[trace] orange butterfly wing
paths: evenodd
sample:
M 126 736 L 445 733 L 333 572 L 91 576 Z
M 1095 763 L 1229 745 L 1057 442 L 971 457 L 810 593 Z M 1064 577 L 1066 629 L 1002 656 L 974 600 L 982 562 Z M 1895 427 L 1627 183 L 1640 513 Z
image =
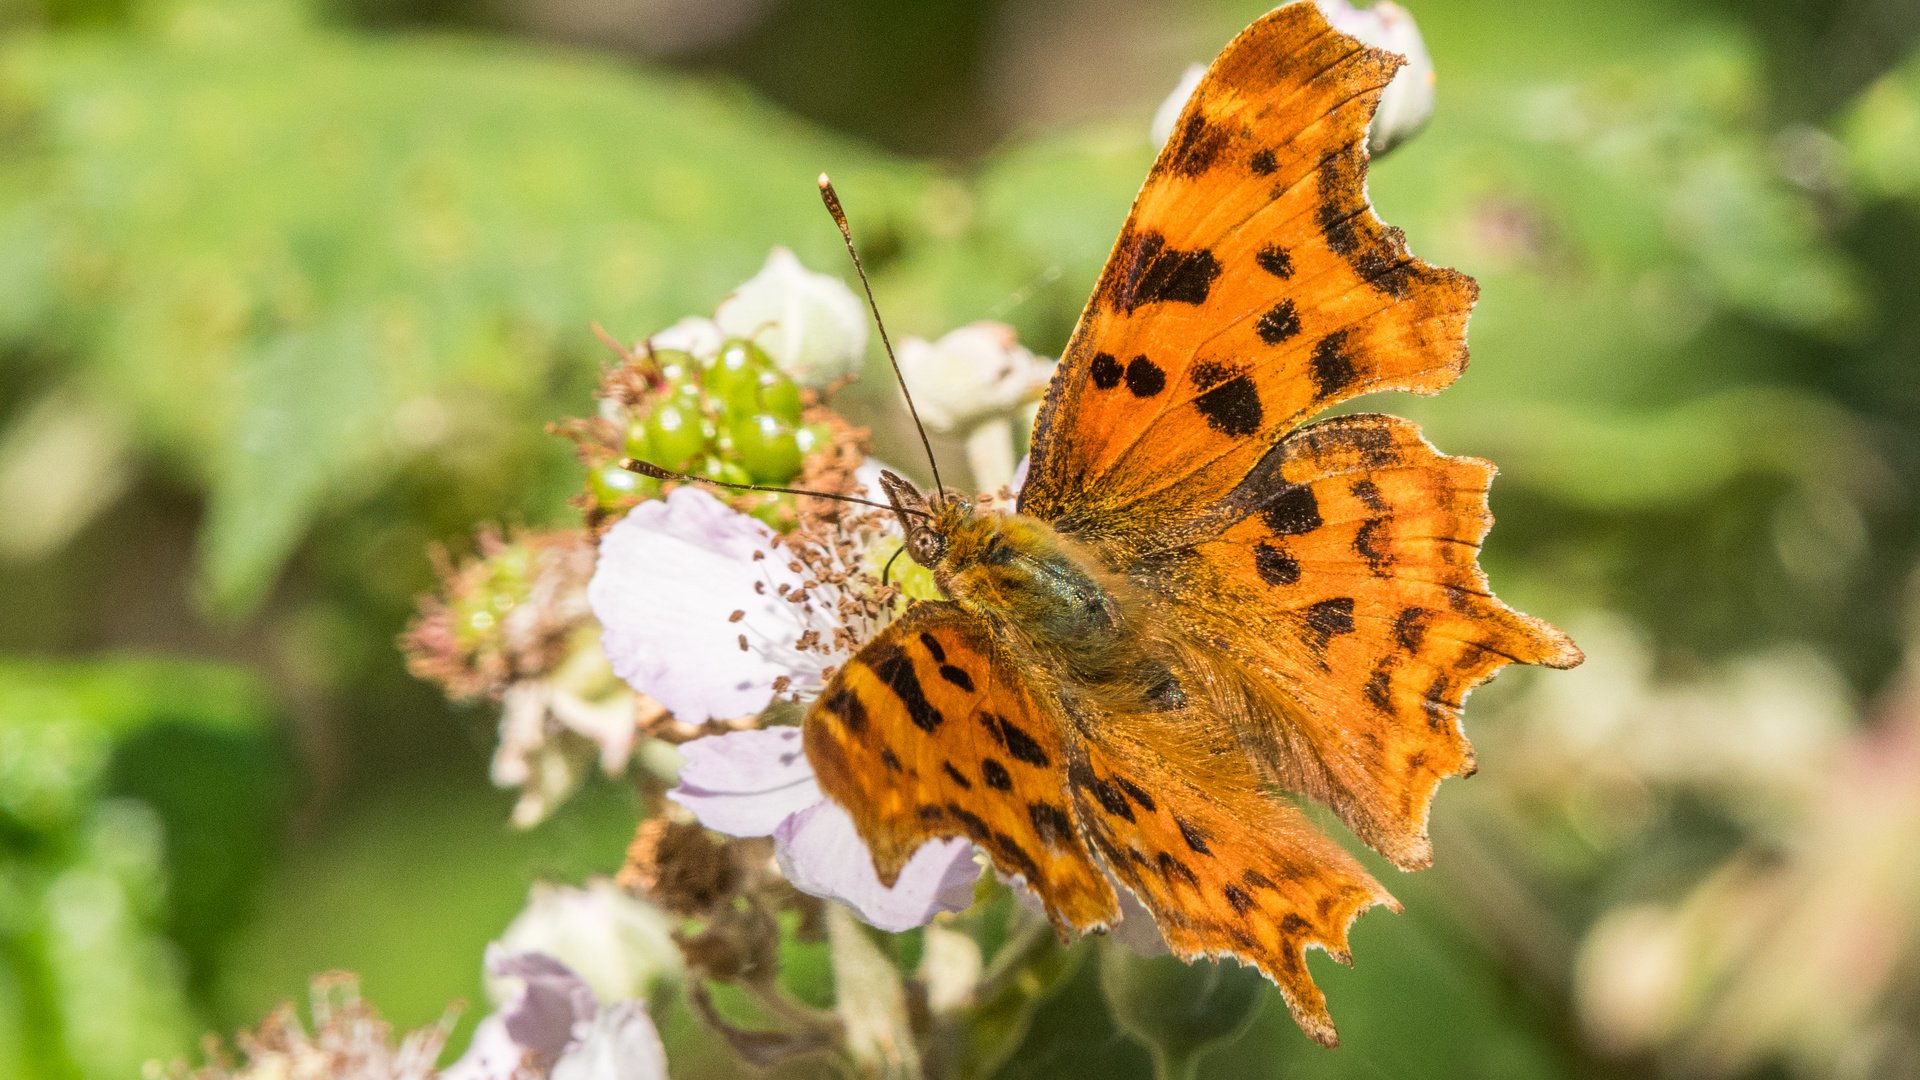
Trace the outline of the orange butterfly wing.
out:
M 1152 561 L 1157 579 L 1181 619 L 1258 675 L 1264 709 L 1241 737 L 1270 780 L 1329 805 L 1356 834 L 1404 869 L 1426 866 L 1432 857 L 1426 830 L 1429 805 L 1440 779 L 1473 771 L 1473 754 L 1460 725 L 1460 708 L 1468 691 L 1510 662 L 1572 667 L 1582 656 L 1566 635 L 1542 621 L 1514 611 L 1491 595 L 1476 555 L 1491 522 L 1485 498 L 1494 467 L 1484 460 L 1439 455 L 1408 420 L 1358 413 L 1313 424 L 1291 435 L 1237 491 L 1252 511 L 1214 539 Z
M 1355 916 L 1375 903 L 1400 907 L 1359 864 L 1296 809 L 1266 795 L 1251 764 L 1220 725 L 1192 715 L 1104 717 L 1090 725 L 1100 733 L 1087 741 L 1087 759 L 1073 770 L 1076 810 L 1109 867 L 1148 907 L 1172 950 L 1184 959 L 1231 954 L 1255 965 L 1279 986 L 1296 1021 L 1316 1040 L 1331 1047 L 1338 1040 L 1323 996 L 1306 967 L 1304 953 L 1309 946 L 1322 947 L 1343 963 L 1348 962 L 1347 931 Z M 1193 747 L 1198 729 L 1216 729 L 1205 752 L 1181 754 L 1177 763 L 1164 747 Z
M 1411 258 L 1400 234 L 1375 218 L 1365 196 L 1366 134 L 1376 104 L 1401 61 L 1333 30 L 1315 6 L 1301 1 L 1265 15 L 1228 44 L 1202 79 L 1143 186 L 1050 387 L 1035 428 L 1030 469 L 1019 509 L 1083 536 L 1141 541 L 1212 506 L 1290 429 L 1318 410 L 1363 393 L 1392 389 L 1434 393 L 1445 387 L 1465 366 L 1465 324 L 1478 290 L 1469 277 Z
M 891 885 L 915 850 L 929 838 L 966 837 L 985 851 L 1002 873 L 1029 882 L 1061 930 L 1107 927 L 1119 919 L 1114 889 L 1086 848 L 1066 782 L 1070 749 L 1057 711 L 1044 703 L 997 652 L 983 622 L 948 601 L 917 602 L 855 655 L 813 704 L 804 724 L 805 747 L 823 791 L 850 813 L 883 881 Z

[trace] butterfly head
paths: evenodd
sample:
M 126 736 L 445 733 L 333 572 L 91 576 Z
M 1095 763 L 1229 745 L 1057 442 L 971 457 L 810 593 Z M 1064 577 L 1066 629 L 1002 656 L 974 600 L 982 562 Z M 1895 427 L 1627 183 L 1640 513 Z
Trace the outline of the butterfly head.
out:
M 947 552 L 950 537 L 974 515 L 970 500 L 947 491 L 931 499 L 906 479 L 883 469 L 879 480 L 904 531 L 907 553 L 916 562 L 929 569 L 937 569 Z

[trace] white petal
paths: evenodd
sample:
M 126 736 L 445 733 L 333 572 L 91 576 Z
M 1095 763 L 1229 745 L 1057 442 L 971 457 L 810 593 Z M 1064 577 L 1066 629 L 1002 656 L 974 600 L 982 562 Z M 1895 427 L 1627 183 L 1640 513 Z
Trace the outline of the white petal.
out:
M 802 580 L 772 546 L 773 533 L 756 520 L 733 510 L 703 490 L 689 486 L 673 490 L 666 499 L 643 502 L 605 534 L 587 597 L 603 629 L 603 648 L 614 671 L 638 691 L 648 695 L 682 719 L 695 722 L 755 714 L 771 702 L 775 680 L 786 675 L 800 693 L 817 686 L 820 666 L 834 659 L 798 653 L 794 646 L 806 628 L 823 626 L 830 636 L 832 623 L 810 605 L 795 605 L 779 597 L 780 585 L 798 588 Z M 746 613 L 738 623 L 728 619 L 734 610 Z M 769 555 L 754 561 L 756 550 Z
M 527 905 L 501 935 L 498 947 L 512 953 L 540 954 L 563 964 L 599 1001 L 607 1002 L 648 995 L 662 978 L 677 978 L 681 971 L 681 954 L 672 936 L 676 923 L 655 906 L 628 893 L 606 877 L 595 877 L 581 887 L 537 883 L 531 888 Z M 503 987 L 498 979 L 489 982 L 490 993 L 499 995 Z
M 679 747 L 684 757 L 679 776 L 679 785 L 667 795 L 693 812 L 703 826 L 734 837 L 771 836 L 785 819 L 820 802 L 822 797 L 801 744 L 801 730 L 793 726 L 741 731 L 690 740 Z
M 760 272 L 720 303 L 714 320 L 726 335 L 751 338 L 765 350 L 779 368 L 801 384 L 819 388 L 858 370 L 868 342 L 867 309 L 841 279 L 807 270 L 787 248 L 775 248 Z
M 584 1032 L 584 1037 L 557 1062 L 550 1073 L 550 1080 L 667 1080 L 666 1056 L 659 1034 L 642 1001 L 630 1000 L 612 1005 L 601 1011 Z
M 823 802 L 786 820 L 775 833 L 777 858 L 784 875 L 802 892 L 847 903 L 864 921 L 883 930 L 898 932 L 924 925 L 940 912 L 962 910 L 972 902 L 973 884 L 981 872 L 970 843 L 961 839 L 928 841 L 914 853 L 891 890 L 882 885 L 874 869 L 870 853 L 844 809 L 830 802 Z

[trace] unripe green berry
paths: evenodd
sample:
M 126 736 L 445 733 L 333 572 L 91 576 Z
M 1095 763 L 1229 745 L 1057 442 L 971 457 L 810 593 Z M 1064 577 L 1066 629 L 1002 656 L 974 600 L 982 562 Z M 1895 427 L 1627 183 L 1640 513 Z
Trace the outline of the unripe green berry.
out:
M 776 370 L 769 370 L 761 373 L 758 382 L 758 402 L 760 410 L 777 418 L 789 425 L 799 424 L 802 411 L 802 401 L 799 387 L 793 380 Z
M 645 422 L 645 435 L 655 463 L 671 470 L 682 470 L 704 450 L 708 441 L 707 422 L 697 410 L 678 400 L 669 398 L 655 404 Z
M 609 463 L 593 470 L 589 475 L 589 489 L 596 503 L 603 508 L 613 507 L 629 500 L 646 498 L 657 492 L 657 483 L 627 470 L 614 463 Z
M 687 381 L 691 375 L 699 370 L 700 365 L 696 358 L 684 351 L 669 349 L 655 349 L 652 353 L 652 359 L 658 367 L 665 382 L 672 384 Z
M 718 355 L 703 374 L 703 382 L 708 395 L 723 408 L 739 412 L 749 411 L 755 407 L 761 374 L 772 369 L 771 359 L 756 344 L 744 339 L 731 339 L 723 344 Z
M 800 470 L 802 455 L 795 433 L 791 427 L 772 416 L 758 415 L 736 419 L 728 427 L 738 459 L 756 482 L 769 484 L 786 483 Z

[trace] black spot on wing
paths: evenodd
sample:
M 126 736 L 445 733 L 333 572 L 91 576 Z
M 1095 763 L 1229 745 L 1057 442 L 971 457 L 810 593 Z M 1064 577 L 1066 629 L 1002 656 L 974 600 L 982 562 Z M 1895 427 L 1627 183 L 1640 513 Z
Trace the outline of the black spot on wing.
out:
M 1104 305 L 1129 313 L 1146 304 L 1166 302 L 1198 305 L 1207 301 L 1213 284 L 1221 272 L 1221 266 L 1211 251 L 1204 248 L 1186 251 L 1167 247 L 1162 233 L 1150 232 L 1124 234 L 1120 246 L 1124 253 L 1117 258 L 1112 276 L 1103 282 L 1100 297 Z
M 1095 355 L 1089 367 L 1089 375 L 1095 386 L 1101 389 L 1111 389 L 1118 385 L 1123 375 L 1123 369 L 1112 354 L 1102 352 Z
M 988 786 L 1000 791 L 1010 790 L 1012 786 L 1012 779 L 1006 768 L 998 761 L 992 758 L 983 758 L 980 763 L 982 776 Z
M 1159 393 L 1165 386 L 1166 380 L 1164 372 L 1144 355 L 1136 355 L 1128 364 L 1125 370 L 1124 380 L 1129 391 L 1139 398 L 1151 397 Z
M 1194 398 L 1194 404 L 1211 428 L 1230 437 L 1246 437 L 1258 431 L 1263 419 L 1263 409 L 1254 380 L 1244 374 L 1238 374 Z
M 1080 778 L 1081 786 L 1090 793 L 1107 813 L 1130 822 L 1134 820 L 1134 814 L 1131 806 L 1121 791 L 1111 783 L 1089 773 Z
M 1380 512 L 1386 510 L 1386 504 L 1376 484 L 1370 479 L 1360 479 L 1352 482 L 1349 489 L 1352 495 L 1368 509 L 1375 512 Z
M 942 772 L 951 780 L 965 790 L 971 790 L 973 785 L 971 781 L 955 767 L 951 761 L 944 761 L 942 765 Z
M 1391 675 L 1394 664 L 1393 657 L 1386 657 L 1377 661 L 1364 688 L 1365 693 L 1370 703 L 1378 710 L 1384 712 L 1391 712 Z
M 843 726 L 850 732 L 856 735 L 861 734 L 867 727 L 869 718 L 864 705 L 857 695 L 842 685 L 822 700 L 821 707 L 839 719 Z
M 1300 578 L 1300 568 L 1297 560 L 1285 550 L 1261 540 L 1255 547 L 1255 568 L 1262 580 L 1273 586 L 1296 584 Z
M 926 631 L 919 634 L 919 639 L 936 664 L 944 664 L 946 660 L 945 650 L 934 636 Z
M 1056 847 L 1070 846 L 1075 838 L 1074 826 L 1067 812 L 1058 806 L 1044 801 L 1035 801 L 1028 804 L 1029 818 L 1043 843 Z
M 1259 318 L 1255 328 L 1262 341 L 1270 345 L 1278 344 L 1298 334 L 1301 328 L 1301 323 L 1292 300 L 1282 300 Z
M 1375 574 L 1385 576 L 1394 560 L 1391 554 L 1383 545 L 1383 536 L 1387 528 L 1387 519 L 1379 517 L 1364 520 L 1357 529 L 1351 544 L 1352 550 L 1366 561 Z
M 1146 812 L 1153 813 L 1157 810 L 1157 804 L 1148 793 L 1131 781 L 1123 776 L 1115 775 L 1112 779 L 1115 785 Z
M 1050 764 L 1050 760 L 1042 747 L 1028 733 L 1012 722 L 991 712 L 981 712 L 982 720 L 992 736 L 1014 759 L 1035 767 L 1044 768 Z
M 1277 888 L 1274 882 L 1258 871 L 1250 868 L 1243 871 L 1242 879 L 1249 887 L 1259 889 L 1273 889 Z
M 1195 852 L 1204 855 L 1212 856 L 1205 834 L 1200 830 L 1183 819 L 1176 818 L 1176 824 L 1188 847 Z
M 1290 279 L 1293 275 L 1294 269 L 1290 254 L 1286 249 L 1277 245 L 1267 245 L 1256 254 L 1256 262 L 1259 267 L 1268 273 L 1282 280 Z
M 1223 895 L 1236 914 L 1245 915 L 1254 905 L 1253 899 L 1247 892 L 1236 885 L 1230 884 L 1223 887 Z
M 1396 639 L 1403 649 L 1411 653 L 1418 653 L 1423 646 L 1426 629 L 1432 617 L 1432 613 L 1418 607 L 1409 607 L 1400 611 L 1395 620 L 1394 630 Z
M 975 686 L 970 674 L 960 667 L 950 664 L 942 664 L 939 668 L 939 673 L 942 679 L 965 692 L 974 693 Z
M 905 708 L 912 723 L 928 734 L 936 731 L 945 718 L 927 699 L 912 662 L 903 649 L 896 646 L 888 646 L 870 663 L 875 674 L 894 694 Z
M 1215 161 L 1231 140 L 1231 133 L 1221 125 L 1211 123 L 1196 109 L 1187 115 L 1170 143 L 1166 161 L 1169 169 L 1178 175 L 1191 178 L 1205 172 Z
M 1311 488 L 1304 485 L 1287 485 L 1267 500 L 1261 512 L 1268 529 L 1276 536 L 1304 535 L 1320 528 L 1323 522 L 1316 498 Z
M 880 754 L 881 760 L 884 766 L 891 771 L 898 773 L 903 771 L 903 766 L 895 752 L 889 747 L 882 747 Z
M 1322 650 L 1333 636 L 1351 633 L 1355 630 L 1353 615 L 1355 600 L 1350 597 L 1341 597 L 1316 602 L 1307 608 L 1304 618 L 1307 629 L 1316 638 L 1315 645 Z
M 1254 153 L 1249 160 L 1249 166 L 1254 173 L 1261 176 L 1267 176 L 1273 174 L 1278 168 L 1276 156 L 1271 149 L 1263 149 Z
M 1352 385 L 1358 377 L 1357 367 L 1346 349 L 1347 330 L 1340 330 L 1325 336 L 1315 344 L 1310 359 L 1311 373 L 1320 396 L 1324 398 L 1337 395 Z

